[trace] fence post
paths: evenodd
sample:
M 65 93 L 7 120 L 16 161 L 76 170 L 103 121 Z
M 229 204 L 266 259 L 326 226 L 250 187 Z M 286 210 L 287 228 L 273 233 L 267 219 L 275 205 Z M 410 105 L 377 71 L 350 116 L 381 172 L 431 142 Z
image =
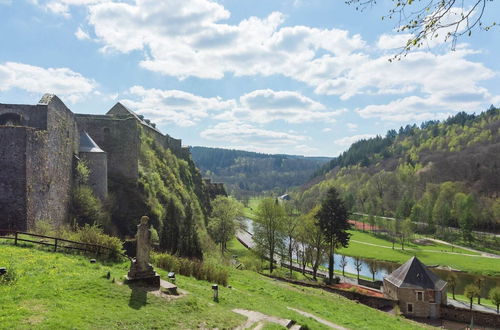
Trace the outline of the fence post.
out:
M 15 245 L 17 245 L 18 237 L 18 233 L 16 230 L 15 235 Z
M 57 251 L 58 241 L 57 237 L 56 239 L 55 237 L 54 251 L 55 253 Z
M 100 246 L 97 246 L 96 256 L 96 260 L 99 256 L 100 252 Z

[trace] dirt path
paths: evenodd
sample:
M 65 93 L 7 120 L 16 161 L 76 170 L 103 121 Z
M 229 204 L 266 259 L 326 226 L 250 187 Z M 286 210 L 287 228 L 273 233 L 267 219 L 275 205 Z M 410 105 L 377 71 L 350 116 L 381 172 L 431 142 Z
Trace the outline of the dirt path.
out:
M 426 237 L 425 239 L 446 245 L 456 247 L 473 252 L 478 253 L 483 257 L 494 258 L 500 259 L 500 255 L 485 252 L 466 247 L 459 245 L 454 244 L 444 241 L 437 239 Z
M 292 320 L 279 318 L 274 316 L 270 316 L 256 311 L 247 310 L 243 309 L 233 309 L 232 311 L 239 314 L 246 316 L 248 318 L 246 322 L 242 325 L 236 328 L 238 330 L 244 329 L 248 329 L 252 327 L 255 329 L 260 329 L 264 327 L 265 322 L 275 323 L 280 325 L 289 329 L 297 330 L 300 329 L 300 325 L 296 325 Z
M 310 313 L 299 310 L 294 308 L 288 307 L 287 306 L 288 309 L 298 313 L 302 315 L 313 319 L 320 323 L 333 329 L 346 330 L 348 330 L 347 329 L 341 326 L 335 324 L 331 322 L 318 317 Z

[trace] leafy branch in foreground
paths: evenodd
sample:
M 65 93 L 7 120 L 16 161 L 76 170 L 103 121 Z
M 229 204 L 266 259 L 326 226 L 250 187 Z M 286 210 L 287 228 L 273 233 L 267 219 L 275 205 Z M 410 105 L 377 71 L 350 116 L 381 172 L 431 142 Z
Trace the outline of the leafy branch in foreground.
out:
M 424 1 L 420 0 L 392 0 L 394 5 L 382 19 L 397 19 L 398 23 L 397 32 L 408 33 L 408 39 L 405 46 L 401 44 L 400 51 L 394 58 L 399 59 L 413 49 L 423 46 L 425 41 L 439 38 L 440 34 L 444 37 L 444 42 L 451 41 L 452 45 L 452 49 L 455 49 L 457 39 L 465 35 L 470 36 L 475 29 L 487 31 L 499 24 L 495 21 L 484 24 L 484 15 L 487 10 L 488 3 L 494 0 L 428 0 Z M 377 4 L 377 0 L 346 0 L 346 4 L 356 6 L 356 10 L 362 11 Z

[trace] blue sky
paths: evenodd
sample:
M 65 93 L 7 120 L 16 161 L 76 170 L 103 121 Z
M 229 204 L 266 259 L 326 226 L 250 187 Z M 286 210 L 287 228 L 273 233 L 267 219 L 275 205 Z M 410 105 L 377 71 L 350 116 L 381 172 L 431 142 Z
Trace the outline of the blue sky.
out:
M 73 112 L 102 114 L 119 101 L 156 123 L 163 132 L 182 139 L 184 144 L 232 148 L 272 153 L 336 156 L 359 138 L 383 134 L 389 129 L 432 119 L 442 119 L 459 111 L 481 112 L 491 104 L 500 105 L 500 31 L 474 32 L 472 36 L 459 39 L 455 50 L 439 37 L 399 61 L 390 63 L 387 59 L 398 52 L 397 47 L 405 43 L 407 36 L 394 32 L 398 21 L 380 19 L 390 8 L 392 1 L 384 1 L 361 13 L 341 1 L 323 0 L 222 0 L 218 1 L 200 0 L 0 0 L 0 102 L 35 104 L 45 92 L 57 94 Z M 499 12 L 499 3 L 491 2 L 486 13 L 487 20 Z

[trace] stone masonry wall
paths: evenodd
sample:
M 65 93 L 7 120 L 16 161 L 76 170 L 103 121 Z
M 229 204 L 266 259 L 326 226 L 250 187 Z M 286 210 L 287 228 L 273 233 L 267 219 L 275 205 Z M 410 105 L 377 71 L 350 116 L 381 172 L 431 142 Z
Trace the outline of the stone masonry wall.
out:
M 25 191 L 26 183 L 26 165 L 25 161 L 26 147 L 26 132 L 31 129 L 23 127 L 0 127 L 0 225 L 0 229 L 12 229 L 27 230 L 26 197 Z
M 500 314 L 489 313 L 477 311 L 470 311 L 469 309 L 459 308 L 448 305 L 449 306 L 441 306 L 441 318 L 448 320 L 466 323 L 470 323 L 471 319 L 471 316 L 473 316 L 474 324 L 494 328 L 498 328 L 500 324 Z
M 47 129 L 47 110 L 46 106 L 40 105 L 22 105 L 4 104 L 0 104 L 0 116 L 2 115 L 11 113 L 20 115 L 22 117 L 22 121 L 21 125 L 35 128 L 44 130 Z
M 77 114 L 76 117 L 79 129 L 85 130 L 99 146 L 103 150 L 107 153 L 107 160 L 108 172 L 110 176 L 119 176 L 136 181 L 138 178 L 138 168 L 139 148 L 140 144 L 138 123 L 135 118 L 123 119 L 119 119 L 104 115 L 83 115 Z
M 28 229 L 32 228 L 37 221 L 46 220 L 58 226 L 68 221 L 70 201 L 73 181 L 74 157 L 77 153 L 79 137 L 73 113 L 68 109 L 60 99 L 53 95 L 44 95 L 38 106 L 47 106 L 47 132 L 34 131 L 28 140 L 26 161 L 27 169 L 27 188 Z

